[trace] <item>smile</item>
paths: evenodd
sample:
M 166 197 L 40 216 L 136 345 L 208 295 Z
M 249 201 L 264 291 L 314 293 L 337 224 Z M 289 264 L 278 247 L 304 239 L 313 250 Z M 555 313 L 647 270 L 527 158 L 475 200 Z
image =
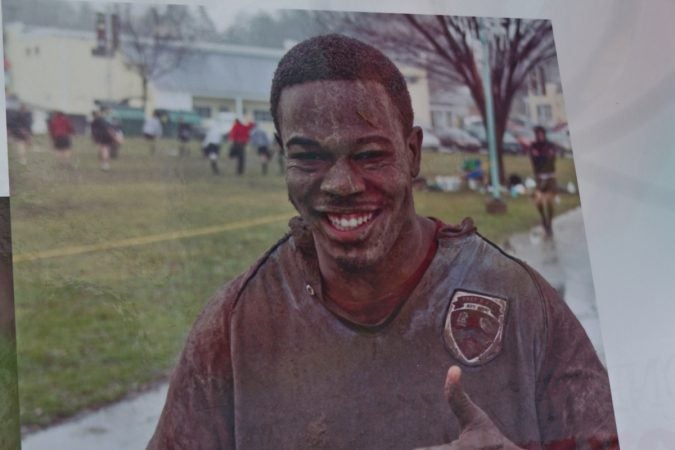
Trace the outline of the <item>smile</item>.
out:
M 367 213 L 340 214 L 328 213 L 325 215 L 332 226 L 341 231 L 348 231 L 356 229 L 370 222 L 373 218 L 375 214 L 372 211 Z

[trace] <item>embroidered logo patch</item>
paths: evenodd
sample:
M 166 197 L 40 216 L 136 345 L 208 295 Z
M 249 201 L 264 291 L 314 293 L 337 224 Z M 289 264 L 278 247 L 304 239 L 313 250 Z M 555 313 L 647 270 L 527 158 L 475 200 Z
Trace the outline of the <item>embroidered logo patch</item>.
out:
M 446 345 L 452 354 L 465 365 L 478 365 L 489 361 L 497 355 L 502 347 L 502 340 L 508 304 L 506 300 L 491 296 L 461 290 L 457 290 L 453 293 L 444 327 L 444 337 Z

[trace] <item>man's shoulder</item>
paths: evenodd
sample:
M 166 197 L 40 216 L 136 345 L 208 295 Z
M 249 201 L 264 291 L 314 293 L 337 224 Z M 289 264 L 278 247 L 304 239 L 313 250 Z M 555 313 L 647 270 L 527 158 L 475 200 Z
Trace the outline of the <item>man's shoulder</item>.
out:
M 285 258 L 293 245 L 291 236 L 287 233 L 273 245 L 246 270 L 223 285 L 210 299 L 197 320 L 197 326 L 208 326 L 219 325 L 213 322 L 214 318 L 225 318 L 231 314 L 249 284 L 257 278 L 261 276 L 261 272 L 272 270 L 281 263 L 280 259 Z
M 547 283 L 535 270 L 522 260 L 508 252 L 508 241 L 504 246 L 500 246 L 481 234 L 473 224 L 472 220 L 467 217 L 460 226 L 445 226 L 441 228 L 438 235 L 442 257 L 446 258 L 449 266 L 454 266 L 462 271 L 461 284 L 483 292 L 488 292 L 498 296 L 504 296 L 518 302 L 541 302 L 545 300 L 543 292 Z

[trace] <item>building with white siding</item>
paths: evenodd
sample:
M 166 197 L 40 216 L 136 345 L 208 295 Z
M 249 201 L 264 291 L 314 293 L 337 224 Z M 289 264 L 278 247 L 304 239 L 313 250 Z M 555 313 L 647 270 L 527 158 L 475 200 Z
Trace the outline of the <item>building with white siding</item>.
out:
M 96 101 L 124 102 L 131 106 L 141 106 L 142 84 L 140 77 L 130 67 L 120 50 L 109 56 L 96 56 L 91 52 L 97 46 L 95 32 L 73 31 L 53 28 L 31 27 L 15 23 L 5 27 L 5 56 L 9 66 L 7 70 L 9 82 L 6 87 L 7 94 L 15 96 L 36 111 L 61 110 L 72 116 L 87 117 L 96 106 Z M 205 119 L 215 117 L 223 111 L 253 119 L 269 132 L 273 129 L 269 108 L 269 92 L 274 71 L 285 50 L 235 45 L 193 43 L 189 52 L 176 69 L 149 82 L 146 115 L 157 109 L 195 111 Z M 409 85 L 416 122 L 421 125 L 431 125 L 430 98 L 428 81 L 425 70 L 411 67 L 400 67 Z M 122 37 L 120 46 L 128 45 Z

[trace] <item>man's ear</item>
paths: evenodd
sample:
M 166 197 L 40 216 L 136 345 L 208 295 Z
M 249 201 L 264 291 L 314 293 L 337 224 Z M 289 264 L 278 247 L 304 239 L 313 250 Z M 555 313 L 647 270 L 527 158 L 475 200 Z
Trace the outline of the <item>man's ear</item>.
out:
M 407 149 L 409 150 L 411 177 L 416 178 L 420 171 L 423 132 L 421 127 L 415 126 L 412 129 L 407 138 Z
M 283 144 L 281 138 L 277 132 L 275 132 L 274 135 L 275 140 L 279 146 L 282 155 L 285 155 L 285 152 Z

